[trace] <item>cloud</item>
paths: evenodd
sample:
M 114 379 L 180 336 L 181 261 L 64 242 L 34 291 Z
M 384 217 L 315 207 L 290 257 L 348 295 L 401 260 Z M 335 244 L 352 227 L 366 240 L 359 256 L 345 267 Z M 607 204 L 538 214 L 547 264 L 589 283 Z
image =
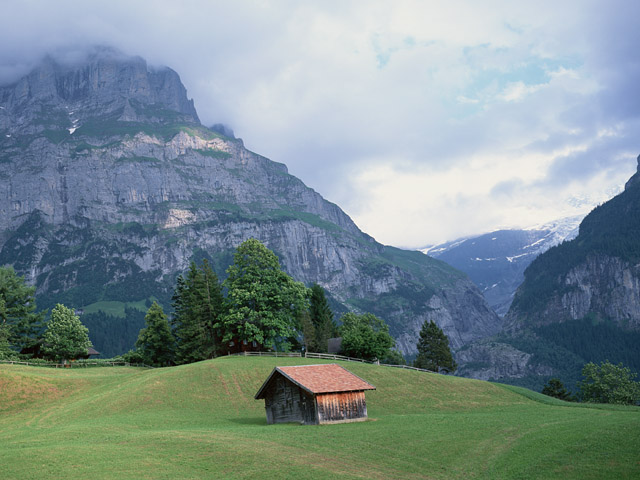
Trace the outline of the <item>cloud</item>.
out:
M 639 3 L 622 0 L 604 3 L 592 0 L 517 2 L 495 0 L 482 3 L 460 0 L 445 3 L 403 0 L 396 1 L 255 2 L 163 1 L 0 1 L 0 7 L 11 19 L 0 31 L 0 82 L 11 82 L 30 69 L 46 52 L 108 43 L 130 54 L 143 56 L 152 65 L 169 65 L 181 76 L 204 124 L 228 123 L 251 150 L 288 165 L 291 172 L 347 211 L 363 229 L 385 243 L 416 247 L 462 235 L 550 220 L 571 211 L 570 198 L 591 190 L 608 191 L 634 172 L 640 111 L 638 36 Z

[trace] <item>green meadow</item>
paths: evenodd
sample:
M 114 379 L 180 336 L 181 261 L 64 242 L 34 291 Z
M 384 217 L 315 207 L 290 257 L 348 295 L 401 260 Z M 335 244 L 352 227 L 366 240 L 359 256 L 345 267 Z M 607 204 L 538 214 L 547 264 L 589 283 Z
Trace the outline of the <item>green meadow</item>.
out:
M 369 422 L 316 426 L 292 424 L 267 426 L 263 402 L 252 398 L 274 366 L 321 362 L 295 358 L 225 357 L 173 368 L 148 370 L 123 367 L 64 369 L 0 365 L 0 479 L 158 479 L 259 478 L 295 479 L 360 478 L 387 479 L 536 479 L 591 479 L 640 478 L 640 408 L 577 405 L 558 401 L 527 390 L 480 381 L 356 363 L 341 364 L 378 388 L 366 394 Z

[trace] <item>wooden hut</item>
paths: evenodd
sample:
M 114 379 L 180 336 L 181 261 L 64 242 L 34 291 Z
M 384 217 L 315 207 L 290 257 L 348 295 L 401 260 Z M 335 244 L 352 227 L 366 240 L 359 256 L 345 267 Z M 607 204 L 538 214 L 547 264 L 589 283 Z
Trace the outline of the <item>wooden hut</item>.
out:
M 321 424 L 360 421 L 367 419 L 365 390 L 375 390 L 375 387 L 337 364 L 314 365 L 275 367 L 255 396 L 255 399 L 264 399 L 268 424 L 292 422 L 299 422 L 305 424 Z

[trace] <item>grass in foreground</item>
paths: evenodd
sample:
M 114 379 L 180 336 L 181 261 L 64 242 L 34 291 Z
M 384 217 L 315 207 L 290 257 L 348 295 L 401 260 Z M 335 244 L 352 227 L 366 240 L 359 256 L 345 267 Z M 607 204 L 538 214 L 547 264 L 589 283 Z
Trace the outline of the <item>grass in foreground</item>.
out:
M 352 363 L 342 365 L 378 387 L 367 395 L 369 422 L 320 426 L 266 425 L 263 402 L 252 398 L 274 366 L 321 362 L 284 358 L 228 357 L 169 369 L 143 370 L 124 367 L 74 370 L 58 370 L 0 365 L 0 462 L 3 479 L 90 478 L 100 479 L 181 478 L 422 478 L 444 479 L 457 478 L 638 478 L 640 474 L 640 408 L 590 408 L 546 400 L 529 391 L 479 381 Z

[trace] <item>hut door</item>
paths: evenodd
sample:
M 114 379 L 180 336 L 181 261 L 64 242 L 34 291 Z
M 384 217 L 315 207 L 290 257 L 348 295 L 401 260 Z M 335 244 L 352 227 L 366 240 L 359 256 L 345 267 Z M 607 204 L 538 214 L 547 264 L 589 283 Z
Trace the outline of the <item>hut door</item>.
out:
M 316 424 L 317 422 L 315 416 L 315 408 L 314 404 L 313 397 L 307 396 L 300 388 L 300 407 L 302 415 L 303 421 L 306 424 Z

